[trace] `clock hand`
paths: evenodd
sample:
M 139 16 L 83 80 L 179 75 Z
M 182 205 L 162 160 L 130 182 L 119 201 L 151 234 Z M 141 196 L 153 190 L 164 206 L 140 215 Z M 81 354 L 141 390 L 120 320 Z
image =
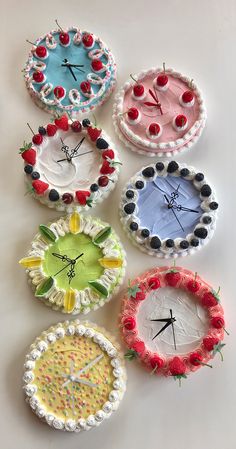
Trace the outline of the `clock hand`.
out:
M 165 319 L 152 319 L 149 321 L 156 322 L 169 322 L 170 318 L 165 318 L 167 319 L 163 318 Z
M 76 262 L 82 255 L 83 257 L 83 253 L 81 254 L 74 259 L 71 260 L 71 265 L 70 269 L 67 273 L 67 275 L 69 279 L 69 284 L 70 284 L 72 280 L 75 276 L 75 270 L 74 268 L 76 264 Z
M 182 230 L 183 232 L 184 230 L 184 229 L 181 224 L 173 208 L 173 204 L 169 200 L 165 194 L 164 196 L 168 204 L 168 208 L 172 211 L 174 215 Z
M 197 213 L 199 213 L 199 211 L 185 207 L 181 205 L 174 205 L 173 203 L 173 208 L 179 211 L 187 211 Z
M 77 81 L 77 79 L 71 67 L 71 66 L 68 65 L 67 68 L 68 66 L 69 70 L 75 81 Z
M 60 137 L 61 142 L 62 144 L 61 151 L 63 151 L 64 152 L 66 156 L 66 159 L 69 163 L 71 160 L 68 150 L 69 150 L 69 146 L 65 145 L 65 144 L 62 138 Z
M 85 137 L 83 137 L 79 143 L 71 150 L 71 157 L 73 157 L 77 152 L 80 147 L 85 139 Z
M 84 379 L 82 379 L 78 377 L 77 379 L 76 375 L 73 380 L 75 382 L 79 383 L 92 387 L 96 387 L 99 385 L 90 382 Z
M 71 263 L 69 263 L 55 274 L 53 276 L 55 277 L 56 276 L 71 265 L 72 264 L 80 257 L 84 254 L 83 253 L 79 255 L 76 259 L 73 259 L 69 262 Z
M 83 368 L 77 372 L 76 373 L 77 377 L 78 376 L 83 373 L 85 372 L 97 363 L 102 359 L 104 355 L 102 354 L 101 354 L 94 359 L 87 365 Z
M 92 150 L 90 151 L 89 151 L 76 155 L 72 157 L 72 159 L 77 157 L 81 157 L 80 156 L 88 154 L 93 152 L 93 150 Z M 65 159 L 58 160 L 57 162 L 61 162 L 66 160 L 68 159 L 63 158 Z
M 167 328 L 172 324 L 172 320 L 176 321 L 175 320 L 175 318 L 169 318 L 168 322 L 166 322 L 166 323 L 161 329 L 152 339 L 153 340 Z
M 56 253 L 52 253 L 52 255 L 62 260 L 63 262 L 66 261 L 70 263 L 71 263 L 71 259 L 69 258 L 65 255 L 61 255 Z
M 170 310 L 171 322 L 173 337 L 175 350 L 177 349 L 176 346 L 176 340 L 175 335 L 174 326 L 173 322 L 176 321 L 174 317 L 173 319 L 172 310 L 171 308 Z
M 175 191 L 171 193 L 171 199 L 172 197 L 171 201 L 171 204 L 173 204 L 176 198 L 180 197 L 179 196 L 178 190 L 180 186 L 180 183 L 177 188 L 178 189 L 173 190 Z

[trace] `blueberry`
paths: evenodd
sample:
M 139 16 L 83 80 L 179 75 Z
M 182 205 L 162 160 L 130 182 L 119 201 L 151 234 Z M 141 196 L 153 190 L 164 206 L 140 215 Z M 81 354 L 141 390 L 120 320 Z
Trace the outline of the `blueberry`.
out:
M 138 189 L 143 189 L 144 185 L 144 182 L 140 180 L 138 180 L 137 182 L 136 180 L 135 187 Z
M 160 239 L 156 236 L 155 236 L 151 238 L 150 245 L 152 249 L 159 249 L 161 247 L 161 243 Z
M 88 119 L 84 119 L 82 122 L 83 127 L 89 127 L 90 125 L 90 120 Z
M 143 229 L 141 232 L 141 236 L 145 238 L 148 238 L 150 234 L 150 231 L 147 229 Z
M 204 184 L 201 189 L 200 191 L 202 196 L 207 197 L 209 197 L 211 195 L 212 191 L 209 185 L 205 184 Z
M 203 223 L 206 224 L 210 224 L 212 222 L 212 218 L 209 216 L 204 216 L 203 219 Z
M 197 238 L 193 238 L 190 243 L 191 245 L 191 246 L 195 247 L 199 246 L 199 240 Z
M 186 240 L 182 240 L 180 243 L 180 248 L 183 249 L 187 249 L 189 246 L 189 242 Z
M 164 168 L 164 164 L 161 162 L 157 162 L 156 165 L 156 170 L 158 171 L 162 171 Z
M 33 171 L 33 166 L 31 165 L 25 165 L 24 170 L 26 174 L 31 174 Z
M 43 126 L 40 126 L 38 129 L 39 134 L 42 135 L 46 135 L 47 131 L 46 130 Z
M 109 145 L 106 140 L 102 138 L 98 138 L 96 142 L 96 144 L 97 148 L 103 150 L 103 149 L 107 149 L 109 146 Z
M 207 237 L 208 233 L 207 229 L 204 227 L 200 227 L 196 229 L 195 228 L 194 235 L 199 238 L 204 239 Z
M 178 170 L 179 166 L 177 162 L 173 161 L 169 162 L 167 169 L 168 174 L 169 173 L 173 173 Z
M 58 201 L 60 196 L 59 197 L 59 193 L 54 189 L 51 189 L 49 193 L 49 200 L 52 201 Z
M 134 197 L 134 193 L 133 190 L 127 190 L 126 192 L 126 196 L 128 199 L 132 199 Z
M 155 172 L 153 167 L 147 167 L 142 171 L 142 175 L 145 177 L 149 178 L 154 176 Z
M 213 210 L 217 210 L 218 208 L 218 203 L 214 201 L 212 201 L 209 205 L 210 209 Z
M 132 214 L 134 212 L 135 208 L 135 203 L 128 203 L 124 206 L 124 210 L 126 214 Z
M 185 168 L 182 168 L 180 171 L 180 175 L 183 177 L 187 177 L 190 173 L 189 169 Z
M 36 171 L 33 171 L 31 174 L 32 179 L 35 180 L 39 179 L 40 178 L 40 174 Z
M 197 173 L 195 176 L 195 180 L 200 182 L 201 181 L 205 178 L 204 177 L 203 173 Z
M 169 248 L 173 248 L 174 246 L 174 240 L 172 239 L 167 239 L 165 245 L 166 243 L 166 247 Z
M 91 192 L 95 192 L 98 191 L 99 187 L 98 184 L 95 183 L 91 185 L 90 188 Z
M 138 229 L 138 224 L 135 222 L 131 222 L 130 225 L 130 230 L 133 231 L 137 231 Z

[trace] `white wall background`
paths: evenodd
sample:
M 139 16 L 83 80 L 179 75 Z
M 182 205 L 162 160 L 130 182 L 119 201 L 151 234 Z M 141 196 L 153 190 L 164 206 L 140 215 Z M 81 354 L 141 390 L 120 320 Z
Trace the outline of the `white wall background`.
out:
M 1 70 L 0 122 L 1 130 L 1 263 L 1 356 L 0 360 L 1 446 L 5 449 L 60 449 L 64 448 L 141 449 L 145 446 L 169 449 L 235 448 L 235 415 L 236 411 L 235 382 L 236 359 L 235 354 L 235 317 L 236 311 L 234 263 L 235 259 L 235 233 L 233 221 L 236 217 L 235 195 L 236 139 L 235 131 L 236 77 L 235 47 L 236 39 L 236 0 L 118 0 L 77 0 L 63 1 L 1 0 Z M 51 118 L 33 104 L 26 91 L 22 77 L 21 70 L 29 48 L 24 39 L 33 39 L 53 28 L 55 17 L 64 25 L 76 25 L 100 35 L 112 48 L 118 64 L 118 85 L 122 84 L 130 74 L 163 62 L 194 78 L 204 94 L 208 111 L 208 123 L 202 137 L 192 150 L 177 159 L 188 162 L 205 172 L 217 191 L 220 204 L 220 214 L 216 233 L 210 244 L 196 255 L 183 259 L 184 266 L 197 271 L 216 287 L 222 286 L 222 301 L 226 310 L 227 326 L 231 333 L 224 351 L 225 359 L 224 364 L 216 357 L 213 370 L 203 369 L 182 383 L 182 389 L 171 379 L 152 378 L 135 363 L 128 364 L 128 387 L 126 396 L 118 412 L 98 429 L 78 435 L 56 432 L 38 420 L 24 402 L 21 386 L 22 367 L 26 350 L 35 337 L 52 324 L 63 319 L 62 315 L 47 308 L 35 300 L 26 282 L 25 272 L 16 263 L 23 255 L 39 224 L 58 216 L 25 194 L 22 172 L 22 162 L 17 153 L 22 141 L 31 137 L 25 122 L 29 121 L 34 129 Z M 119 148 L 123 166 L 118 186 L 109 199 L 92 211 L 103 219 L 110 221 L 122 239 L 128 254 L 127 279 L 160 262 L 140 252 L 132 246 L 123 233 L 117 215 L 117 209 L 122 187 L 129 177 L 150 159 L 128 152 L 114 134 L 111 117 L 113 97 L 96 114 L 98 121 L 111 135 Z M 120 304 L 120 295 L 102 309 L 88 316 L 118 335 L 116 322 Z

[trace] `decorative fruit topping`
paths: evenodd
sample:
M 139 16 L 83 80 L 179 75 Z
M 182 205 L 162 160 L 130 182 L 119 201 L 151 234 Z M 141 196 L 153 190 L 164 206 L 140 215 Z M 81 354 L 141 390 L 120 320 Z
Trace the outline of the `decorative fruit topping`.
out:
M 31 177 L 34 181 L 35 180 L 40 178 L 40 176 L 39 172 L 35 171 L 33 171 L 31 175 Z
M 178 170 L 179 166 L 177 162 L 176 161 L 173 161 L 169 162 L 167 169 L 168 174 L 169 173 L 173 173 Z
M 206 350 L 210 352 L 211 351 L 213 351 L 215 346 L 218 345 L 219 341 L 219 339 L 215 337 L 205 337 L 203 340 L 203 345 Z
M 46 47 L 42 46 L 38 46 L 35 51 L 36 55 L 40 58 L 45 58 L 47 54 L 47 50 Z
M 138 353 L 138 354 L 142 354 L 145 350 L 145 345 L 143 341 L 135 341 L 132 345 L 132 349 Z
M 60 118 L 56 118 L 55 121 L 55 125 L 60 129 L 65 130 L 63 131 L 68 131 L 69 128 L 68 119 L 66 115 L 61 116 Z
M 46 135 L 47 131 L 46 130 L 43 126 L 39 126 L 38 130 L 39 134 L 43 135 L 41 136 Z
M 148 286 L 153 290 L 155 290 L 159 288 L 161 284 L 160 285 L 160 281 L 158 277 L 154 276 L 152 278 L 151 276 L 148 280 Z
M 185 115 L 181 114 L 180 114 L 176 116 L 175 120 L 175 124 L 177 128 L 183 128 L 187 123 L 187 117 Z
M 115 167 L 110 166 L 110 165 L 109 161 L 105 160 L 104 161 L 100 170 L 100 173 L 104 175 L 111 174 L 115 171 Z
M 45 194 L 44 193 L 48 188 L 49 186 L 50 185 L 40 180 L 36 180 L 32 182 L 32 186 L 35 192 L 39 195 Z
M 128 297 L 131 299 L 139 301 L 141 301 L 145 299 L 146 295 L 144 286 L 142 284 L 138 284 L 132 285 L 131 284 L 129 280 L 128 295 Z
M 197 279 L 197 273 L 195 273 L 195 277 L 194 278 L 189 280 L 187 284 L 187 287 L 190 292 L 195 293 L 200 289 L 200 284 L 201 283 L 197 282 L 196 277 Z
M 180 274 L 175 268 L 173 268 L 165 274 L 165 279 L 169 286 L 175 287 L 181 279 L 181 275 Z
M 81 132 L 82 128 L 82 127 L 81 123 L 77 120 L 75 121 L 73 121 L 71 125 L 71 129 L 75 132 L 78 133 L 76 132 Z
M 114 159 L 115 155 L 114 151 L 111 149 L 103 151 L 102 156 L 103 159 Z
M 214 290 L 204 293 L 201 300 L 203 306 L 208 308 L 216 306 L 220 300 L 219 297 L 220 286 L 217 292 L 214 291 Z
M 133 93 L 135 97 L 142 97 L 144 93 L 144 86 L 141 84 L 138 83 L 134 85 L 133 89 Z
M 128 113 L 127 113 L 130 120 L 134 121 L 138 119 L 139 115 L 139 112 L 137 108 L 133 107 L 131 107 L 130 109 L 129 107 Z
M 156 82 L 157 86 L 162 87 L 166 86 L 168 82 L 168 76 L 164 73 L 160 74 L 159 74 L 156 79 Z
M 102 176 L 98 178 L 98 185 L 102 187 L 108 186 L 107 185 L 109 182 L 109 178 L 106 176 Z
M 31 165 L 27 165 L 29 164 L 25 165 L 24 170 L 25 173 L 27 174 L 31 174 L 33 171 L 33 166 Z
M 27 144 L 25 141 L 22 148 L 20 148 L 19 153 L 20 153 L 22 157 L 25 161 L 26 162 L 31 165 L 35 165 L 36 159 L 36 151 L 32 148 L 31 147 L 31 143 Z
M 82 41 L 85 47 L 90 48 L 92 47 L 94 43 L 94 39 L 92 35 L 88 33 L 85 33 L 82 38 Z
M 149 131 L 150 135 L 155 136 L 156 136 L 160 133 L 161 129 L 159 124 L 157 123 L 151 123 L 149 127 Z
M 220 329 L 224 328 L 225 324 L 225 322 L 223 318 L 224 317 L 218 316 L 213 316 L 211 320 L 211 324 L 214 328 L 219 329 Z
M 197 366 L 201 365 L 206 366 L 210 368 L 212 368 L 212 365 L 207 364 L 202 362 L 203 358 L 202 355 L 197 352 L 193 352 L 195 353 L 190 354 L 189 359 L 190 364 L 194 365 L 192 366 Z
M 60 197 L 58 191 L 54 189 L 51 189 L 49 192 L 49 200 L 53 202 L 58 201 Z
M 43 72 L 39 71 L 35 71 L 33 74 L 33 80 L 38 83 L 39 83 L 43 82 L 44 78 L 44 76 Z
M 51 123 L 47 125 L 47 132 L 48 136 L 52 137 L 53 136 L 54 136 L 57 131 L 57 126 L 53 124 L 51 124 Z
M 43 136 L 40 134 L 35 134 L 32 139 L 32 142 L 36 145 L 40 145 L 43 141 Z
M 61 32 L 59 35 L 59 39 L 61 43 L 61 44 L 65 46 L 69 44 L 70 40 L 70 37 L 68 33 L 66 32 Z
M 124 212 L 129 215 L 133 213 L 135 209 L 136 206 L 135 203 L 131 202 L 132 203 L 127 203 L 124 207 Z
M 164 360 L 157 355 L 153 355 L 150 360 L 150 364 L 153 370 L 153 372 L 157 371 L 158 369 L 162 368 L 162 367 L 164 364 Z
M 89 205 L 90 205 L 90 203 L 88 199 L 90 196 L 90 191 L 85 191 L 79 190 L 81 191 L 76 191 L 76 197 L 80 205 L 84 206 Z
M 130 316 L 131 317 L 127 317 L 123 319 L 123 323 L 124 327 L 128 330 L 133 330 L 135 328 L 136 324 L 135 318 Z
M 57 99 L 60 99 L 64 97 L 65 95 L 65 89 L 61 86 L 56 86 L 54 89 L 54 94 Z
M 82 81 L 84 82 L 81 82 L 80 87 L 81 91 L 86 94 L 90 94 L 91 92 L 91 86 L 90 82 L 86 81 Z
M 88 119 L 83 119 L 82 123 L 83 127 L 87 127 L 90 126 L 90 120 Z
M 185 103 L 191 103 L 193 101 L 194 97 L 194 95 L 192 91 L 188 90 L 189 91 L 186 91 L 183 93 L 181 99 L 182 97 L 182 102 Z
M 70 193 L 64 193 L 62 196 L 62 201 L 66 204 L 71 204 L 73 201 L 73 195 Z
M 99 149 L 104 150 L 102 149 L 107 149 L 109 146 L 106 140 L 102 138 L 98 138 L 96 143 L 96 147 Z
M 178 357 L 174 357 L 170 362 L 169 365 L 169 369 L 172 376 L 174 376 L 180 380 L 181 380 L 182 377 L 186 378 L 185 371 L 186 373 L 186 366 L 183 360 Z
M 99 188 L 98 184 L 94 183 L 90 186 L 90 188 L 91 192 L 95 192 L 99 190 Z
M 102 130 L 95 127 L 89 126 L 87 129 L 88 134 L 90 138 L 92 141 L 96 141 L 101 134 Z
M 99 71 L 103 69 L 103 65 L 102 61 L 101 61 L 98 59 L 93 59 L 91 65 L 93 70 L 95 71 Z

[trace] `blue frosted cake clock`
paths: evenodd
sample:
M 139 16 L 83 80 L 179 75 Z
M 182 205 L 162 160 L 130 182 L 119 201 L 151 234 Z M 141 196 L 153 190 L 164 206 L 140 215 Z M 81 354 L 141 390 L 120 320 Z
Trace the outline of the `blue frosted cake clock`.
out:
M 62 29 L 58 24 L 59 28 L 48 33 L 37 39 L 33 45 L 24 68 L 24 75 L 28 91 L 38 106 L 55 115 L 59 113 L 67 112 L 73 117 L 79 114 L 88 113 L 106 100 L 115 86 L 116 78 L 116 65 L 112 53 L 102 40 L 91 33 L 86 31 L 82 31 L 76 27 L 70 27 L 66 29 Z
M 128 183 L 123 191 L 120 209 L 121 220 L 126 231 L 135 245 L 148 254 L 166 258 L 186 255 L 200 248 L 209 241 L 214 232 L 218 206 L 214 192 L 202 173 L 191 167 L 172 161 L 170 162 L 158 162 L 141 169 Z

